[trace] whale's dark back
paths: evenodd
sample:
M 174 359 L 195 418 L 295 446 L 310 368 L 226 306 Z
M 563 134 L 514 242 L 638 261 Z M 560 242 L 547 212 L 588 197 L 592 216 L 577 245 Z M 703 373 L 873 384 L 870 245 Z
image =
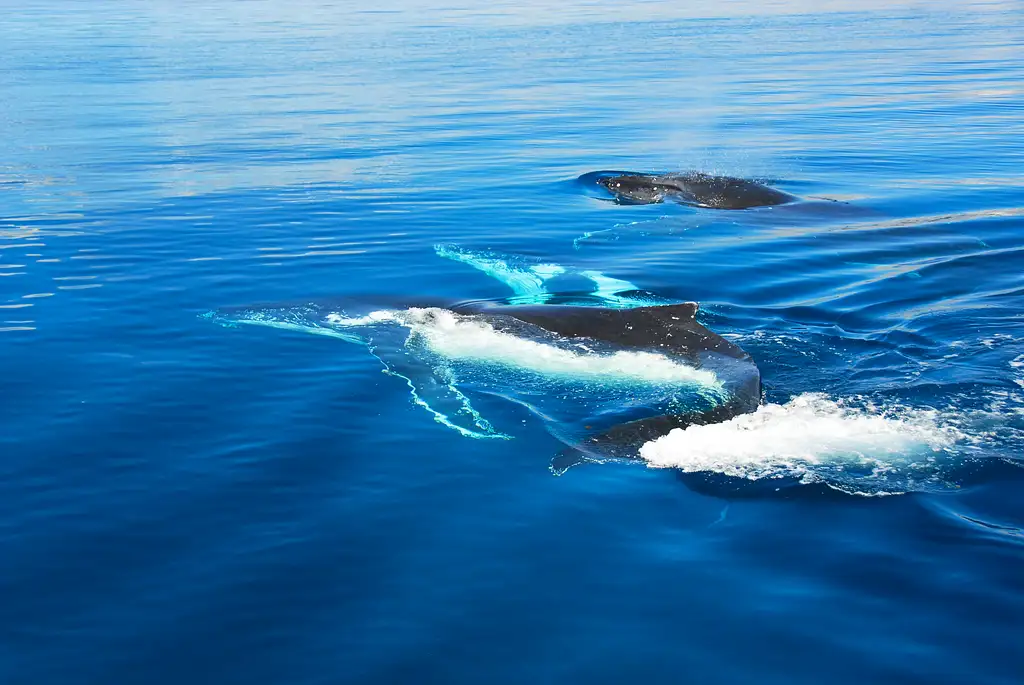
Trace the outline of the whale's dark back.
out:
M 760 372 L 751 356 L 738 346 L 700 324 L 695 317 L 699 305 L 691 303 L 653 306 L 624 309 L 611 309 L 583 306 L 553 305 L 525 306 L 496 306 L 476 303 L 460 309 L 464 312 L 505 316 L 535 325 L 564 337 L 602 341 L 626 349 L 654 352 L 681 359 L 697 367 L 702 367 L 711 360 L 722 380 L 726 380 L 733 397 L 732 414 L 753 411 L 760 404 L 761 390 Z
M 794 201 L 795 197 L 769 186 L 753 181 L 735 177 L 711 175 L 701 172 L 685 172 L 687 173 L 659 175 L 628 174 L 599 178 L 598 183 L 608 189 L 619 201 L 637 204 L 658 203 L 669 197 L 687 204 L 720 209 L 746 209 L 755 207 L 772 206 Z
M 459 308 L 464 312 L 508 316 L 569 338 L 584 338 L 607 342 L 624 348 L 650 351 L 683 358 L 699 367 L 710 356 L 720 358 L 718 363 L 735 368 L 729 383 L 731 397 L 727 402 L 707 408 L 654 416 L 617 425 L 590 436 L 560 453 L 550 466 L 557 474 L 582 461 L 612 458 L 636 458 L 639 447 L 644 443 L 662 436 L 676 428 L 684 428 L 690 425 L 716 423 L 756 409 L 761 399 L 760 373 L 752 358 L 744 350 L 705 327 L 695 319 L 699 305 L 691 303 L 620 309 L 565 305 L 505 306 L 476 303 Z
M 701 352 L 712 351 L 733 359 L 750 360 L 749 355 L 740 348 L 702 325 L 694 318 L 699 305 L 691 303 L 619 309 L 563 305 L 514 306 L 474 305 L 459 307 L 463 311 L 503 315 L 532 324 L 565 337 L 586 338 L 607 342 L 625 348 L 654 351 L 685 358 L 691 361 L 697 360 Z

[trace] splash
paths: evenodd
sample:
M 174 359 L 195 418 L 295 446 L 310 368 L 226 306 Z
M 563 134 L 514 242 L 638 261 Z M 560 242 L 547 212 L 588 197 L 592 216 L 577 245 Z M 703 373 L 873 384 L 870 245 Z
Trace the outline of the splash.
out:
M 801 394 L 785 404 L 765 404 L 752 414 L 742 415 L 722 423 L 678 429 L 661 438 L 645 443 L 639 455 L 654 467 L 673 467 L 689 473 L 705 472 L 752 480 L 794 478 L 804 483 L 821 482 L 844 491 L 861 494 L 885 494 L 950 487 L 943 479 L 944 461 L 971 438 L 958 427 L 953 416 L 934 410 L 903 407 L 880 408 L 871 404 L 837 401 L 820 394 Z

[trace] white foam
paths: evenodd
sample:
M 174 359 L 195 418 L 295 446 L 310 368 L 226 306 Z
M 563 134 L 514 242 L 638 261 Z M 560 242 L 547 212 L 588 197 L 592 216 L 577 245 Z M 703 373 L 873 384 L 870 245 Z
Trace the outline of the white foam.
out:
M 713 372 L 692 367 L 658 353 L 631 351 L 621 351 L 610 354 L 600 354 L 584 350 L 576 351 L 499 331 L 486 322 L 476 317 L 459 315 L 441 308 L 412 308 L 404 311 L 378 311 L 362 317 L 348 318 L 337 315 L 328 316 L 330 323 L 339 326 L 364 326 L 393 321 L 406 326 L 436 354 L 455 360 L 500 364 L 551 376 L 570 377 L 589 381 L 666 383 L 707 386 L 717 388 L 721 385 Z
M 784 405 L 767 404 L 751 414 L 741 415 L 723 423 L 678 429 L 643 446 L 639 454 L 652 466 L 677 468 L 687 472 L 710 472 L 751 479 L 771 477 L 797 477 L 812 481 L 826 472 L 831 474 L 855 471 L 870 477 L 895 469 L 913 470 L 929 464 L 935 453 L 948 449 L 965 437 L 959 430 L 943 422 L 941 413 L 933 410 L 903 408 L 894 412 L 882 412 L 870 406 L 850 407 L 819 394 L 801 394 Z
M 1014 377 L 1013 379 L 1016 384 L 1022 388 L 1024 388 L 1024 355 L 1019 355 L 1008 363 L 1014 371 Z
M 394 322 L 399 320 L 397 312 L 385 310 L 379 310 L 360 317 L 346 317 L 336 313 L 327 314 L 326 320 L 333 325 L 349 327 L 357 327 L 373 325 L 379 323 Z

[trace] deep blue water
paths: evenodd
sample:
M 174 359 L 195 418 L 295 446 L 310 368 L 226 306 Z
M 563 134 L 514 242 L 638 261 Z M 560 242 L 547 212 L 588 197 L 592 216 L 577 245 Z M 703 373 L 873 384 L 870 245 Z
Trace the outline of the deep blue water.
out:
M 1024 683 L 1024 114 L 1024 5 L 1018 2 L 938 3 L 590 3 L 453 5 L 441 0 L 381 0 L 373 8 L 273 0 L 241 3 L 19 3 L 0 12 L 0 683 L 91 683 L 1001 683 Z M 201 315 L 225 307 L 290 306 L 360 297 L 469 299 L 507 296 L 500 283 L 434 253 L 440 242 L 602 272 L 671 298 L 700 301 L 702 321 L 755 356 L 773 414 L 764 433 L 732 431 L 668 450 L 669 469 L 636 462 L 584 464 L 556 477 L 548 466 L 561 445 L 525 407 L 483 394 L 472 404 L 510 440 L 470 439 L 436 421 L 365 349 L 334 338 L 264 328 L 215 326 Z M 577 177 L 599 169 L 708 171 L 768 180 L 806 202 L 745 212 L 605 202 Z M 832 457 L 852 442 L 867 470 Z

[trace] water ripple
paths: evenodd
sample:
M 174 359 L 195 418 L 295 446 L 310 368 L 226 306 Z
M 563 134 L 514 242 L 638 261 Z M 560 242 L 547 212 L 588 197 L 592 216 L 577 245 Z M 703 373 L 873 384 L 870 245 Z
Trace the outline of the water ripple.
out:
M 381 0 L 375 3 L 86 3 L 25 1 L 0 12 L 0 536 L 0 678 L 4 683 L 163 682 L 670 682 L 683 676 L 698 683 L 1019 683 L 1024 600 L 1021 496 L 1024 401 L 1023 16 L 1018 2 L 799 0 L 442 3 L 437 0 Z M 770 415 L 763 426 L 722 426 L 664 457 L 691 473 L 626 464 L 584 466 L 552 479 L 546 466 L 559 446 L 527 410 L 482 392 L 471 403 L 514 440 L 471 441 L 435 423 L 360 350 L 323 336 L 208 327 L 195 314 L 230 305 L 488 300 L 508 295 L 502 284 L 435 257 L 432 245 L 450 242 L 595 271 L 678 300 L 700 300 L 703 322 L 753 354 L 763 375 Z M 678 206 L 620 207 L 583 192 L 573 179 L 597 169 L 699 170 L 772 181 L 805 201 L 765 211 L 722 213 Z M 733 479 L 723 473 L 795 473 L 803 479 Z M 884 491 L 917 494 L 865 499 L 854 494 Z

